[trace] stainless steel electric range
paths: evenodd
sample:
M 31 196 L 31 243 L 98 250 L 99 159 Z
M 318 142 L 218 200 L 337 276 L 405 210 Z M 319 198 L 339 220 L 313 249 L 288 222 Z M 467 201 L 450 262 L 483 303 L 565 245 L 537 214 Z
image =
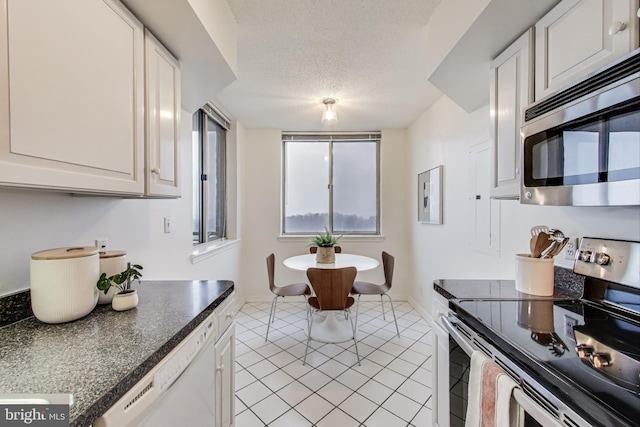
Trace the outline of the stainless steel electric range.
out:
M 490 300 L 460 299 L 450 301 L 451 314 L 442 320 L 450 333 L 450 340 L 459 345 L 459 364 L 462 368 L 455 380 L 464 383 L 468 370 L 465 357 L 475 350 L 480 350 L 492 358 L 520 384 L 522 395 L 518 401 L 526 411 L 525 425 L 592 426 L 637 426 L 640 422 L 640 242 L 582 238 L 578 251 L 573 272 L 585 276 L 585 290 L 582 298 L 570 300 L 546 299 L 541 297 L 513 300 Z M 460 412 L 467 411 L 462 402 Z

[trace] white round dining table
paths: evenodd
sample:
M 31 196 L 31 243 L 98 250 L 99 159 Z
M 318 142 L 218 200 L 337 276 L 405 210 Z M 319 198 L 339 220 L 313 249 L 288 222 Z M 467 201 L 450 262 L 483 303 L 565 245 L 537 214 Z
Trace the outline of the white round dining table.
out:
M 309 268 L 316 268 L 333 269 L 354 266 L 359 271 L 364 271 L 373 269 L 378 267 L 380 263 L 376 259 L 360 255 L 344 253 L 337 253 L 335 256 L 335 263 L 325 264 L 316 262 L 316 254 L 307 254 L 299 255 L 288 258 L 283 261 L 285 267 L 295 270 L 305 271 Z
M 364 271 L 373 269 L 379 266 L 379 262 L 376 259 L 360 255 L 341 253 L 335 254 L 335 263 L 327 264 L 316 262 L 316 254 L 305 254 L 291 257 L 284 260 L 283 263 L 286 267 L 294 270 L 305 271 L 310 268 L 315 268 L 334 269 L 354 266 L 359 271 Z M 352 330 L 350 321 L 340 314 L 329 311 L 317 313 L 317 319 L 313 323 L 311 336 L 312 340 L 327 343 L 338 343 L 352 340 L 354 331 Z

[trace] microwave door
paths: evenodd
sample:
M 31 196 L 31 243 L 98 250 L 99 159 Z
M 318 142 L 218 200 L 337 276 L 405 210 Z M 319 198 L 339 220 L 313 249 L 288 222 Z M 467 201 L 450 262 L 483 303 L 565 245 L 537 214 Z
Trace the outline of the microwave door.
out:
M 598 113 L 524 137 L 523 150 L 522 203 L 557 205 L 581 205 L 585 206 L 606 205 L 636 205 L 640 204 L 640 101 L 639 99 L 627 106 Z
M 640 109 L 634 111 L 630 111 L 611 118 L 609 122 L 608 137 L 606 153 L 607 164 L 606 169 L 607 176 L 606 180 L 611 182 L 640 179 Z

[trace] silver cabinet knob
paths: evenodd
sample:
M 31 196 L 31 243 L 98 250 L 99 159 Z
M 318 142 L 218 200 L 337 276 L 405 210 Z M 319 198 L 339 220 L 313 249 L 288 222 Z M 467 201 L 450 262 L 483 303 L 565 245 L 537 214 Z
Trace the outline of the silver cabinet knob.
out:
M 160 172 L 159 168 L 155 167 L 157 168 L 153 168 L 151 171 L 151 173 L 158 175 L 160 174 Z

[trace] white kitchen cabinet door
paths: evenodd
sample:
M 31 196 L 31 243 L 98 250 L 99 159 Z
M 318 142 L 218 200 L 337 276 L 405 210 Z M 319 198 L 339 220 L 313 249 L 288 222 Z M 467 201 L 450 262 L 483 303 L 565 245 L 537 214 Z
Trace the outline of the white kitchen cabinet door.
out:
M 215 359 L 216 379 L 216 427 L 232 427 L 235 423 L 235 326 L 233 323 L 216 343 Z
M 432 399 L 432 421 L 434 426 L 445 427 L 450 426 L 449 383 L 449 337 L 448 333 L 440 323 L 440 315 L 448 313 L 448 300 L 433 290 L 432 317 L 433 322 L 432 347 L 434 350 L 433 356 Z
M 142 24 L 116 0 L 1 0 L 0 30 L 5 36 L 0 39 L 0 163 L 0 184 L 99 193 L 144 194 L 144 36 Z
M 638 47 L 638 19 L 636 15 L 639 0 L 563 0 L 537 23 L 535 27 L 536 36 L 535 71 L 535 101 L 552 93 Z
M 520 132 L 522 111 L 532 100 L 533 90 L 532 57 L 533 29 L 524 34 L 508 48 L 491 62 L 490 97 L 491 133 L 492 140 L 491 149 L 491 198 L 518 199 L 520 190 L 520 149 L 521 141 Z
M 165 196 L 180 197 L 179 169 L 180 115 L 181 110 L 180 93 L 180 70 L 178 61 L 159 42 L 147 29 L 145 35 L 146 83 L 146 158 L 145 170 L 146 180 L 145 194 L 151 196 Z

